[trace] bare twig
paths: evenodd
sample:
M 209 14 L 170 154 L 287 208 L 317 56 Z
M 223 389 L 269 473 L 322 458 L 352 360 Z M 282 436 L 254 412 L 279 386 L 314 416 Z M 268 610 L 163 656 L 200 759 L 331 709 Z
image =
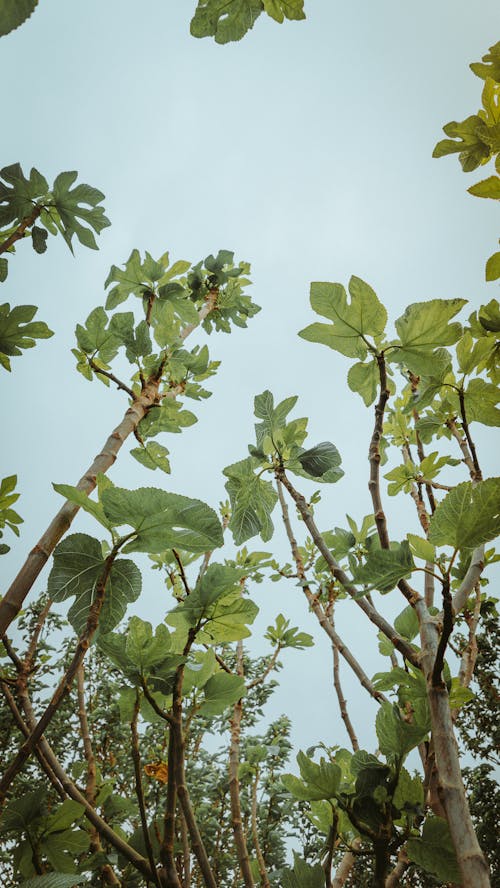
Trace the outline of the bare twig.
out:
M 136 397 L 136 396 L 132 389 L 129 387 L 111 372 L 100 367 L 95 362 L 93 358 L 89 356 L 88 361 L 89 365 L 96 374 L 104 376 L 116 385 L 117 389 L 125 391 L 133 401 Z
M 259 770 L 257 766 L 254 779 L 252 783 L 251 820 L 252 837 L 256 855 L 259 871 L 261 888 L 271 888 L 269 878 L 265 861 L 260 844 L 258 833 L 257 816 L 257 795 L 259 776 Z
M 239 766 L 240 760 L 239 756 L 240 750 L 241 724 L 243 709 L 242 701 L 240 698 L 234 705 L 230 725 L 229 772 L 229 786 L 231 809 L 231 815 L 233 834 L 239 866 L 245 888 L 255 888 L 254 880 L 252 875 L 248 850 L 245 833 L 243 827 L 240 799 Z M 236 664 L 237 674 L 244 679 L 243 648 L 242 641 L 237 641 L 236 657 Z

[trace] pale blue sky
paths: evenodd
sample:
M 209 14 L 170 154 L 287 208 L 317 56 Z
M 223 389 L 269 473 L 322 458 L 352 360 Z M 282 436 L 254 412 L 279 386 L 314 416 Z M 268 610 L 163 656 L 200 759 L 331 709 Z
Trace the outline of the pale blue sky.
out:
M 172 478 L 143 470 L 124 450 L 110 477 L 126 487 L 156 484 L 217 504 L 225 496 L 221 469 L 244 456 L 252 435 L 252 396 L 268 387 L 280 398 L 299 393 L 298 415 L 310 415 L 311 444 L 330 438 L 342 453 L 347 478 L 326 492 L 318 514 L 323 528 L 343 524 L 345 511 L 360 519 L 369 509 L 366 454 L 373 415 L 346 388 L 347 360 L 296 338 L 297 331 L 313 320 L 307 297 L 310 280 L 347 280 L 352 273 L 368 280 L 396 318 L 408 303 L 436 297 L 469 299 L 473 307 L 497 294 L 495 286 L 484 284 L 484 262 L 497 243 L 496 207 L 468 195 L 465 188 L 480 176 L 464 176 L 455 158 L 433 160 L 431 155 L 444 123 L 476 112 L 482 84 L 467 68 L 498 39 L 499 14 L 497 0 L 422 2 L 410 5 L 391 0 L 308 0 L 308 21 L 280 26 L 261 18 L 241 43 L 224 47 L 189 37 L 189 18 L 195 1 L 43 0 L 28 24 L 0 41 L 3 135 L 2 166 L 19 160 L 27 171 L 34 164 L 50 181 L 63 169 L 77 169 L 82 180 L 102 189 L 111 226 L 99 239 L 99 253 L 77 247 L 74 259 L 61 240 L 50 240 L 47 255 L 35 256 L 26 242 L 19 245 L 1 301 L 35 304 L 56 335 L 13 362 L 13 374 L 0 376 L 4 423 L 2 476 L 18 472 L 24 523 L 21 542 L 0 564 L 4 584 L 11 580 L 25 551 L 33 545 L 60 503 L 49 482 L 75 483 L 126 408 L 124 397 L 94 382 L 91 386 L 73 371 L 73 330 L 103 298 L 103 282 L 112 263 L 121 264 L 133 248 L 195 261 L 223 247 L 252 263 L 253 297 L 263 309 L 247 330 L 209 339 L 212 357 L 223 361 L 208 403 L 194 406 L 199 425 L 163 442 L 172 451 Z M 318 741 L 347 744 L 331 685 L 331 651 L 295 586 L 283 584 L 257 587 L 254 598 L 261 608 L 253 650 L 265 650 L 259 634 L 280 610 L 318 639 L 314 652 L 287 654 L 269 715 L 287 711 L 295 721 L 294 739 L 302 748 Z M 337 623 L 370 675 L 383 665 L 376 654 L 375 633 L 353 604 L 340 608 Z M 373 744 L 369 699 L 345 673 L 344 684 L 355 726 L 368 749 Z M 158 621 L 162 614 L 157 574 L 146 573 L 143 617 Z M 393 512 L 392 537 L 417 527 L 409 505 L 410 529 L 403 508 Z M 480 458 L 493 471 L 493 451 L 485 435 Z M 283 561 L 289 557 L 281 534 L 274 545 Z M 72 529 L 98 533 L 82 516 Z M 398 612 L 404 603 L 383 601 L 388 613 Z M 307 692 L 312 673 L 318 693 Z

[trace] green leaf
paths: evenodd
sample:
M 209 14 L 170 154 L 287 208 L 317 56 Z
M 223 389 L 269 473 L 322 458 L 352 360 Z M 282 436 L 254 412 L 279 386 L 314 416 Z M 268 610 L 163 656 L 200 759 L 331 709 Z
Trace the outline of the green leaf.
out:
M 76 873 L 72 874 L 52 872 L 41 876 L 35 876 L 24 881 L 20 884 L 20 888 L 72 888 L 77 885 L 88 884 L 88 881 L 85 876 Z
M 293 870 L 288 868 L 283 871 L 282 880 L 283 888 L 324 888 L 324 871 L 322 867 L 319 863 L 312 866 L 301 860 L 294 851 L 294 865 Z
M 213 36 L 218 44 L 222 44 L 240 40 L 252 27 L 264 8 L 262 0 L 198 0 L 198 4 L 190 25 L 191 35 L 198 38 Z
M 170 463 L 167 457 L 169 452 L 165 447 L 156 442 L 152 441 L 147 443 L 144 447 L 139 447 L 135 448 L 130 451 L 131 455 L 140 463 L 146 467 L 154 471 L 158 468 L 167 474 L 170 474 Z
M 105 489 L 101 498 L 105 514 L 113 526 L 130 525 L 136 532 L 135 538 L 124 547 L 124 552 L 135 551 L 158 553 L 173 547 L 195 553 L 204 553 L 222 545 L 223 541 L 221 525 L 214 510 L 201 501 L 150 487 L 146 487 L 131 491 L 117 487 Z
M 279 23 L 283 22 L 285 18 L 292 20 L 301 20 L 305 19 L 304 6 L 304 0 L 263 0 L 264 10 L 269 16 Z
M 8 260 L 4 257 L 0 257 L 0 283 L 4 282 L 8 275 Z
M 496 175 L 493 175 L 475 184 L 468 189 L 469 193 L 476 196 L 485 198 L 500 199 L 500 176 Z
M 482 57 L 482 63 L 472 63 L 470 66 L 471 70 L 479 77 L 483 79 L 491 78 L 496 83 L 500 83 L 500 42 L 497 42 L 496 44 L 489 48 L 489 52 Z
M 23 833 L 32 821 L 39 817 L 43 813 L 46 797 L 46 793 L 45 789 L 39 789 L 32 792 L 26 793 L 19 798 L 11 800 L 6 806 L 0 819 L 0 832 L 1 834 L 13 831 Z
M 461 886 L 462 881 L 447 822 L 442 818 L 431 816 L 426 818 L 423 829 L 421 838 L 410 838 L 407 843 L 407 852 L 410 859 L 420 867 L 436 876 L 440 881 L 451 882 Z
M 441 347 L 454 344 L 462 334 L 462 326 L 457 322 L 450 322 L 466 303 L 466 300 L 459 299 L 443 300 L 436 299 L 421 303 L 414 303 L 408 306 L 403 315 L 394 323 L 400 339 L 400 345 L 394 342 L 395 350 L 388 353 L 388 360 L 402 364 L 415 374 L 426 376 L 435 375 L 436 360 L 442 355 L 444 363 L 443 370 L 446 363 L 446 353 L 442 354 Z
M 85 534 L 73 534 L 61 541 L 54 551 L 53 567 L 48 579 L 48 593 L 56 601 L 63 601 L 75 595 L 75 600 L 68 612 L 68 618 L 76 633 L 80 635 L 85 628 L 90 607 L 94 600 L 96 586 L 104 570 L 105 561 L 99 541 Z M 113 563 L 107 584 L 104 601 L 100 616 L 98 632 L 107 633 L 118 624 L 125 614 L 128 604 L 137 599 L 141 590 L 141 573 L 132 560 L 118 559 Z
M 161 432 L 180 433 L 183 428 L 188 427 L 197 422 L 197 418 L 191 411 L 183 410 L 179 402 L 170 399 L 164 401 L 161 407 L 154 407 L 150 409 L 145 417 L 139 423 L 138 430 L 142 438 L 146 438 L 153 437 Z
M 401 768 L 396 789 L 392 801 L 394 806 L 400 811 L 407 810 L 423 809 L 424 803 L 424 789 L 422 781 L 419 775 L 410 776 L 409 772 L 405 768 Z
M 442 140 L 435 146 L 432 157 L 438 158 L 453 153 L 458 153 L 463 172 L 469 172 L 474 170 L 489 159 L 491 153 L 488 141 L 488 125 L 477 115 L 472 115 L 460 122 L 452 121 L 443 127 L 445 134 L 451 138 Z
M 423 560 L 431 563 L 435 561 L 435 547 L 426 539 L 414 534 L 408 533 L 407 536 L 411 551 L 414 556 Z
M 98 249 L 91 227 L 97 234 L 111 223 L 104 214 L 104 208 L 98 205 L 105 198 L 101 191 L 81 182 L 74 189 L 70 189 L 79 174 L 75 171 L 60 173 L 55 179 L 52 191 L 53 197 L 53 204 L 59 217 L 56 222 L 69 248 L 73 253 L 72 239 L 75 234 L 82 244 L 92 249 Z
M 38 4 L 38 0 L 3 0 L 0 10 L 0 36 L 6 35 L 20 26 L 31 16 Z
M 349 281 L 349 290 L 352 302 L 348 305 L 346 292 L 342 284 L 316 282 L 311 284 L 311 306 L 315 312 L 332 320 L 333 325 L 312 324 L 298 334 L 306 340 L 325 344 L 344 355 L 364 360 L 367 354 L 367 346 L 365 340 L 367 336 L 378 337 L 383 334 L 388 314 L 370 286 L 354 275 Z
M 66 829 L 73 825 L 77 820 L 81 819 L 84 813 L 84 806 L 77 802 L 71 799 L 65 799 L 50 815 L 46 821 L 44 832 L 49 833 L 58 832 Z
M 401 717 L 398 706 L 383 701 L 376 716 L 376 731 L 380 752 L 388 758 L 404 759 L 407 754 L 425 738 L 427 731 L 417 725 L 405 722 Z
M 31 169 L 29 179 L 25 177 L 19 162 L 0 169 L 0 178 L 5 181 L 0 183 L 0 228 L 13 223 L 20 223 L 32 213 L 40 198 L 48 197 L 48 184 L 44 177 L 35 168 Z
M 415 636 L 419 634 L 419 624 L 417 615 L 415 610 L 410 604 L 394 619 L 394 627 L 398 633 L 409 641 L 412 641 Z
M 6 369 L 11 371 L 9 357 L 22 355 L 21 349 L 27 349 L 35 346 L 35 339 L 42 339 L 49 338 L 54 334 L 44 322 L 33 322 L 32 319 L 37 311 L 37 307 L 29 305 L 15 306 L 11 311 L 9 303 L 0 305 L 0 355 L 5 357 L 1 362 Z
M 88 495 L 76 487 L 69 485 L 52 483 L 54 490 L 63 496 L 67 500 L 76 504 L 85 511 L 90 514 L 103 526 L 109 531 L 112 526 L 106 517 L 101 503 L 90 499 Z
M 316 479 L 335 481 L 342 477 L 344 473 L 339 467 L 341 462 L 341 458 L 336 446 L 329 442 L 322 442 L 314 447 L 301 453 L 297 458 L 304 471 L 309 475 Z
M 43 254 L 47 248 L 46 240 L 47 241 L 48 234 L 47 230 L 39 227 L 34 224 L 31 229 L 32 242 L 34 250 L 39 254 Z
M 492 299 L 486 306 L 482 306 L 478 313 L 478 319 L 482 327 L 487 331 L 496 333 L 500 332 L 500 309 L 498 300 Z
M 403 577 L 408 577 L 415 566 L 413 560 L 408 542 L 404 540 L 401 544 L 391 543 L 392 548 L 388 550 L 380 549 L 369 552 L 365 563 L 353 570 L 353 579 L 356 584 L 368 585 L 368 589 L 377 589 L 384 593 L 391 591 Z
M 164 624 L 160 624 L 156 627 L 154 635 L 150 623 L 134 615 L 129 622 L 126 637 L 125 653 L 128 661 L 138 668 L 140 674 L 146 674 L 150 668 L 163 662 L 170 653 L 171 643 L 170 633 Z
M 497 386 L 480 378 L 474 378 L 469 383 L 464 393 L 467 419 L 469 423 L 476 421 L 488 426 L 496 427 L 500 426 L 500 410 L 495 406 L 500 400 L 500 392 Z
M 376 399 L 379 381 L 379 377 L 378 368 L 375 360 L 372 360 L 367 363 L 358 362 L 351 367 L 348 373 L 348 385 L 351 390 L 360 394 L 366 406 L 370 406 Z
M 487 281 L 492 281 L 497 280 L 500 276 L 500 252 L 496 252 L 489 258 L 486 264 L 486 268 L 485 275 Z
M 246 694 L 246 688 L 244 678 L 237 675 L 231 675 L 225 672 L 221 671 L 209 679 L 204 687 L 204 692 L 205 698 L 199 709 L 200 714 L 206 717 L 211 717 L 222 714 L 227 708 L 235 703 Z
M 319 764 L 315 762 L 301 751 L 298 752 L 297 759 L 302 780 L 311 788 L 315 788 L 316 793 L 322 793 L 314 797 L 318 799 L 322 798 L 325 799 L 335 798 L 339 788 L 341 776 L 341 771 L 339 766 L 335 763 L 321 758 Z
M 90 843 L 90 835 L 86 830 L 82 829 L 66 830 L 50 834 L 43 837 L 43 849 L 48 859 L 52 866 L 63 872 L 76 872 L 76 866 L 74 858 L 88 851 Z
M 240 545 L 251 537 L 259 533 L 264 541 L 270 540 L 273 532 L 273 525 L 271 519 L 271 515 L 277 501 L 277 496 L 272 483 L 263 480 L 258 475 L 254 474 L 252 458 L 248 458 L 225 468 L 223 473 L 228 479 L 225 486 L 230 498 L 232 511 L 229 527 L 233 534 L 236 545 Z
M 466 548 L 474 548 L 495 538 L 500 532 L 500 478 L 491 478 L 478 483 L 474 488 L 471 482 L 463 482 L 455 487 L 438 506 L 430 521 L 429 540 L 437 545 L 448 545 L 457 549 Z
M 452 677 L 451 686 L 449 692 L 449 704 L 451 709 L 458 709 L 465 704 L 474 698 L 474 694 L 471 689 L 462 685 L 458 677 Z

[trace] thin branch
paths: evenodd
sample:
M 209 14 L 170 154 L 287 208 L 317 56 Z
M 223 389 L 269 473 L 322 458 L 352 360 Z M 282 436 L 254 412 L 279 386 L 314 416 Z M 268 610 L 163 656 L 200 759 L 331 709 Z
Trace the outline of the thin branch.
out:
M 0 602 L 0 638 L 17 615 L 30 589 L 46 563 L 56 545 L 69 528 L 80 507 L 75 503 L 66 501 L 32 550 L 18 574 Z M 113 465 L 124 442 L 134 431 L 141 420 L 151 408 L 161 402 L 162 396 L 159 391 L 161 375 L 151 374 L 140 395 L 135 397 L 133 402 L 126 411 L 122 420 L 107 439 L 102 450 L 76 485 L 79 490 L 89 495 L 95 488 L 97 474 L 106 472 Z M 208 295 L 204 305 L 198 313 L 199 323 L 187 325 L 178 336 L 183 341 L 206 318 L 216 305 L 216 295 L 212 290 Z M 183 390 L 183 386 L 177 386 L 164 396 L 173 398 Z
M 191 592 L 180 556 L 178 552 L 175 548 L 172 548 L 172 552 L 179 568 L 180 577 L 185 590 L 187 596 L 189 596 Z
M 325 559 L 332 574 L 341 584 L 345 590 L 355 601 L 357 605 L 366 615 L 383 633 L 409 662 L 417 668 L 421 669 L 419 656 L 408 643 L 363 596 L 360 596 L 359 590 L 354 587 L 346 574 L 339 565 L 324 541 L 316 525 L 311 512 L 304 497 L 295 490 L 283 469 L 279 467 L 276 471 L 277 480 L 281 481 L 296 504 L 305 525 L 308 529 L 316 546 Z M 420 598 L 415 592 L 412 597 L 416 596 L 416 601 Z
M 332 644 L 333 658 L 333 675 L 334 685 L 339 705 L 340 713 L 350 740 L 354 753 L 359 749 L 359 745 L 356 734 L 347 709 L 347 704 L 343 692 L 340 679 L 340 673 L 339 650 L 335 644 Z M 333 629 L 335 628 L 333 602 L 330 613 L 330 621 Z
M 469 631 L 468 641 L 462 654 L 459 671 L 459 681 L 461 686 L 468 687 L 473 675 L 478 652 L 476 633 L 480 616 L 481 598 L 481 588 L 478 581 L 475 588 L 476 596 L 473 613 L 466 617 Z
M 462 387 L 459 391 L 459 397 L 461 413 L 461 422 L 471 455 L 474 469 L 473 479 L 471 480 L 478 482 L 482 480 L 482 474 L 478 460 L 475 445 L 470 434 L 467 418 L 465 403 L 465 396 Z
M 30 732 L 19 710 L 16 702 L 8 686 L 4 681 L 0 680 L 0 686 L 2 689 L 4 696 L 13 716 L 14 721 L 18 728 L 25 738 L 29 737 Z M 48 764 L 43 757 L 42 752 L 37 748 L 35 752 L 36 757 L 40 765 L 47 775 L 51 784 L 52 784 L 59 796 L 64 801 L 66 798 L 66 794 L 60 782 Z
M 356 860 L 356 855 L 354 852 L 358 851 L 361 846 L 361 839 L 356 836 L 351 845 L 352 849 L 345 852 L 334 876 L 332 883 L 332 888 L 343 888 L 347 880 Z
M 450 584 L 449 575 L 443 578 L 442 596 L 443 594 L 443 626 L 437 649 L 435 660 L 432 673 L 432 683 L 433 687 L 438 687 L 443 683 L 442 675 L 445 653 L 449 638 L 453 630 L 453 619 L 452 600 L 450 590 Z
M 477 584 L 484 569 L 484 544 L 473 550 L 469 567 L 458 589 L 453 596 L 452 605 L 453 615 L 458 614 L 464 607 L 468 598 Z
M 430 524 L 428 515 L 425 504 L 420 492 L 421 484 L 418 487 L 418 481 L 417 484 L 411 484 L 410 490 L 410 494 L 415 503 L 419 521 L 426 537 L 428 536 Z M 412 461 L 408 445 L 404 444 L 402 447 L 403 460 L 405 465 Z
M 279 654 L 281 650 L 281 646 L 279 643 L 271 656 L 265 669 L 262 673 L 247 684 L 247 691 L 259 685 L 263 684 L 267 677 L 274 668 L 276 664 Z
M 251 821 L 252 837 L 256 855 L 259 871 L 261 888 L 271 888 L 269 878 L 265 861 L 260 844 L 258 833 L 257 814 L 257 793 L 259 777 L 260 776 L 258 767 L 257 766 L 255 777 L 252 783 L 251 800 Z
M 245 888 L 255 888 L 245 834 L 243 826 L 240 798 L 239 768 L 240 760 L 241 725 L 243 709 L 241 697 L 234 705 L 230 725 L 229 772 L 229 785 L 232 827 L 239 867 Z M 237 674 L 244 679 L 243 648 L 242 640 L 237 641 L 236 666 Z
M 106 588 L 113 564 L 121 546 L 133 534 L 129 534 L 118 542 L 113 548 L 105 561 L 103 570 L 96 584 L 94 601 L 90 607 L 85 628 L 80 636 L 71 662 L 38 723 L 30 736 L 20 748 L 17 755 L 8 767 L 0 781 L 0 805 L 4 800 L 8 789 L 14 778 L 20 771 L 64 699 L 69 692 L 79 666 L 88 650 L 92 638 L 97 628 L 100 614 L 104 601 Z
M 297 567 L 297 575 L 301 581 L 301 586 L 311 609 L 322 628 L 329 637 L 332 644 L 344 658 L 362 685 L 374 699 L 379 702 L 387 700 L 382 692 L 377 691 L 368 677 L 334 628 L 317 598 L 312 592 L 308 584 L 303 564 L 290 521 L 288 507 L 284 498 L 281 482 L 277 479 L 277 488 L 282 514 L 283 521 L 295 563 Z
M 12 234 L 4 241 L 0 243 L 0 254 L 6 252 L 19 240 L 26 236 L 26 230 L 31 227 L 40 215 L 42 210 L 45 208 L 41 205 L 35 205 L 31 213 L 22 219 L 22 220 Z
M 390 544 L 385 514 L 383 508 L 380 492 L 380 478 L 379 474 L 380 462 L 380 440 L 382 436 L 384 415 L 385 409 L 390 393 L 387 386 L 387 376 L 384 353 L 376 355 L 380 385 L 380 392 L 378 401 L 375 407 L 375 423 L 369 449 L 370 479 L 368 485 L 372 500 L 375 521 L 379 538 L 382 548 L 388 549 Z
M 155 875 L 155 884 L 161 888 L 160 881 L 158 875 L 149 832 L 144 794 L 142 780 L 141 767 L 141 763 L 137 725 L 140 708 L 140 701 L 139 692 L 136 690 L 136 698 L 133 711 L 132 719 L 130 725 L 132 741 L 132 756 L 134 769 L 135 789 L 139 809 L 143 836 L 147 855 L 150 865 L 151 870 Z
M 129 387 L 111 372 L 102 368 L 97 365 L 92 357 L 88 357 L 88 361 L 89 365 L 96 374 L 104 376 L 116 385 L 117 389 L 125 391 L 133 401 L 136 399 L 136 395 L 130 387 Z
M 473 459 L 466 440 L 461 434 L 456 424 L 456 419 L 450 419 L 446 421 L 447 428 L 449 428 L 453 436 L 456 440 L 461 450 L 464 462 L 468 467 L 470 476 L 473 481 L 477 481 L 476 474 L 476 470 Z
M 66 773 L 55 755 L 46 739 L 42 736 L 38 742 L 38 748 L 41 754 L 40 761 L 50 780 L 50 771 L 54 774 L 63 789 L 65 794 L 83 806 L 85 815 L 91 824 L 96 827 L 102 837 L 107 841 L 137 869 L 147 880 L 152 881 L 154 877 L 150 870 L 148 861 L 144 858 L 114 831 L 104 819 L 100 817 L 84 795 Z M 31 736 L 37 724 L 29 696 L 26 681 L 21 681 L 19 692 L 20 701 L 25 715 L 25 736 Z

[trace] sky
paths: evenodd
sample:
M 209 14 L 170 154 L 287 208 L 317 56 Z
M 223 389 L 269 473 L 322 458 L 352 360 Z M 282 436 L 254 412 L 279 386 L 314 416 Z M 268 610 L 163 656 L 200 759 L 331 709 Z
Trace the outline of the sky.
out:
M 252 297 L 263 309 L 246 330 L 209 337 L 211 358 L 223 361 L 217 376 L 208 382 L 214 396 L 205 403 L 187 402 L 200 421 L 181 435 L 161 439 L 171 452 L 172 476 L 149 473 L 123 450 L 109 477 L 127 488 L 155 485 L 204 500 L 215 507 L 225 497 L 222 468 L 244 457 L 253 438 L 253 397 L 269 387 L 278 399 L 299 394 L 296 416 L 309 415 L 310 444 L 332 440 L 342 454 L 345 479 L 326 491 L 316 514 L 321 527 L 345 526 L 346 511 L 359 521 L 369 510 L 367 451 L 373 418 L 345 383 L 349 362 L 329 349 L 300 340 L 296 333 L 315 319 L 308 302 L 309 282 L 318 280 L 346 282 L 353 273 L 370 283 L 395 319 L 412 302 L 435 298 L 466 298 L 472 309 L 498 295 L 495 286 L 484 282 L 484 262 L 496 248 L 495 206 L 466 194 L 478 174 L 464 175 L 455 157 L 436 160 L 430 156 L 446 122 L 465 118 L 479 108 L 481 83 L 468 69 L 498 38 L 499 13 L 497 0 L 424 2 L 306 0 L 307 21 L 278 25 L 262 16 L 241 43 L 224 46 L 189 36 L 189 20 L 195 1 L 42 0 L 30 21 L 0 41 L 3 166 L 19 160 L 26 172 L 33 165 L 51 181 L 61 170 L 79 170 L 79 179 L 101 189 L 112 226 L 100 235 L 98 253 L 76 245 L 74 258 L 60 238 L 50 239 L 47 254 L 38 256 L 23 242 L 12 259 L 2 301 L 34 305 L 56 335 L 13 361 L 13 373 L 0 376 L 3 422 L 1 476 L 18 473 L 22 538 L 0 562 L 0 582 L 5 588 L 61 503 L 50 483 L 76 483 L 126 409 L 124 395 L 83 379 L 73 368 L 74 329 L 104 297 L 103 284 L 111 265 L 124 263 L 133 248 L 195 262 L 222 247 L 252 264 Z M 297 750 L 321 741 L 348 745 L 332 687 L 330 647 L 296 586 L 284 583 L 256 586 L 252 596 L 261 609 L 249 650 L 262 655 L 267 649 L 261 635 L 279 611 L 317 640 L 313 650 L 284 653 L 279 687 L 267 708 L 268 720 L 286 711 L 293 720 L 293 740 Z M 370 676 L 383 668 L 373 628 L 352 603 L 338 608 L 337 626 Z M 343 684 L 351 716 L 364 747 L 374 749 L 374 704 L 343 669 Z M 157 624 L 164 614 L 165 592 L 144 562 L 144 595 L 131 611 Z M 388 503 L 392 539 L 418 529 L 411 504 Z M 251 540 L 252 549 L 274 551 L 281 562 L 290 559 L 281 530 L 272 544 Z M 480 435 L 480 457 L 487 475 L 495 470 L 491 435 Z M 393 617 L 405 604 L 395 596 L 380 602 L 381 610 Z M 98 534 L 97 527 L 80 515 L 71 530 Z M 31 594 L 44 589 L 46 571 Z

